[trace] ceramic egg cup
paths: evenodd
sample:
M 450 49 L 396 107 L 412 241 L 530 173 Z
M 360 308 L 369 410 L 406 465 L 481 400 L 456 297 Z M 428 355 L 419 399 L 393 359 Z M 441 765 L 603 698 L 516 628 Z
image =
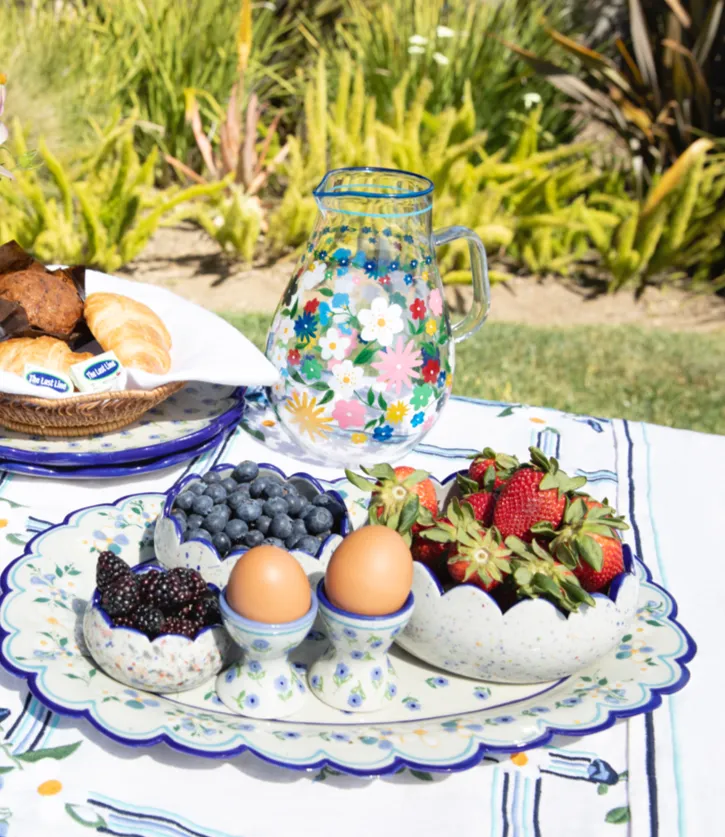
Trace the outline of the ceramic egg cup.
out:
M 301 708 L 308 697 L 307 688 L 289 660 L 289 653 L 300 645 L 311 629 L 318 611 L 318 602 L 315 593 L 311 590 L 311 606 L 307 613 L 298 620 L 281 624 L 269 624 L 246 619 L 229 607 L 225 590 L 220 597 L 220 608 L 224 624 L 232 639 L 243 650 L 243 658 L 218 675 L 216 682 L 216 693 L 228 709 L 236 713 L 259 719 L 279 719 L 295 713 Z
M 635 571 L 631 549 L 624 545 L 625 571 L 612 580 L 607 593 L 594 593 L 595 607 L 582 604 L 576 613 L 565 614 L 547 599 L 522 599 L 504 611 L 493 597 L 473 584 L 460 584 L 446 591 L 430 569 L 419 562 L 414 562 L 413 587 L 416 603 L 415 613 L 395 641 L 404 650 L 427 663 L 456 674 L 490 682 L 520 684 L 548 682 L 569 676 L 593 664 L 616 646 L 635 616 L 640 582 Z M 441 483 L 432 478 L 440 508 L 444 508 L 452 497 L 461 496 L 455 481 L 457 474 L 452 474 Z
M 248 547 L 242 546 L 235 547 L 223 558 L 211 542 L 205 539 L 195 539 L 185 542 L 180 525 L 171 515 L 176 498 L 193 483 L 203 480 L 201 474 L 190 474 L 174 486 L 167 495 L 162 514 L 157 521 L 154 533 L 154 545 L 156 558 L 168 569 L 176 567 L 187 567 L 197 570 L 206 581 L 222 589 L 226 586 L 231 570 L 240 556 L 248 551 Z M 259 476 L 277 476 L 292 483 L 299 492 L 311 500 L 318 494 L 325 493 L 326 489 L 313 477 L 304 473 L 298 473 L 288 477 L 279 469 L 271 464 L 259 463 Z M 339 533 L 333 533 L 323 541 L 315 557 L 329 556 L 342 538 L 353 530 L 347 510 L 339 526 Z M 231 476 L 236 465 L 220 464 L 211 469 L 225 478 Z M 328 493 L 334 496 L 345 507 L 344 499 L 332 489 Z M 298 557 L 307 553 L 290 550 Z
M 355 712 L 367 712 L 379 710 L 388 701 L 392 700 L 397 692 L 396 674 L 388 652 L 397 635 L 401 632 L 411 617 L 414 607 L 413 593 L 409 594 L 402 608 L 390 614 L 382 616 L 367 616 L 350 613 L 334 606 L 326 596 L 323 578 L 317 588 L 320 618 L 331 645 L 312 665 L 308 674 L 308 682 L 313 693 L 326 704 L 337 709 Z
M 135 628 L 115 626 L 112 619 L 101 606 L 100 592 L 96 589 L 85 610 L 83 622 L 84 641 L 94 660 L 109 676 L 130 687 L 161 693 L 180 692 L 195 688 L 212 678 L 223 668 L 231 648 L 231 640 L 221 625 L 204 627 L 193 640 L 179 634 L 163 634 L 152 640 Z M 142 574 L 152 569 L 163 569 L 157 565 L 145 564 L 131 569 L 133 573 Z

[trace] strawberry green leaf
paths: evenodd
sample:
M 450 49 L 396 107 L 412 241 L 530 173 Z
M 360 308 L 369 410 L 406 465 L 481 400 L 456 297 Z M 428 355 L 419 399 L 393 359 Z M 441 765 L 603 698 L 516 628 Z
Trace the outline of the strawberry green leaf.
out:
M 356 487 L 364 491 L 369 492 L 374 488 L 374 483 L 351 471 L 346 469 L 345 472 L 348 481 Z
M 397 527 L 400 532 L 408 532 L 417 520 L 420 503 L 418 496 L 413 493 L 406 501 L 401 512 L 399 525 Z
M 601 547 L 594 539 L 584 534 L 576 536 L 575 543 L 577 548 L 582 559 L 588 564 L 597 572 L 601 570 L 603 559 L 603 555 Z

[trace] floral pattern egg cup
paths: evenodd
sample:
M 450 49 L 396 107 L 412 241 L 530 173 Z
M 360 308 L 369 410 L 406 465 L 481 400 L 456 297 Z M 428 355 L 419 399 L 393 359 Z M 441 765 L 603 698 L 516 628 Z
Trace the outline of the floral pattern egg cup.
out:
M 397 695 L 397 677 L 388 652 L 397 635 L 401 632 L 411 617 L 414 606 L 413 593 L 409 594 L 403 606 L 396 612 L 382 616 L 368 616 L 353 614 L 338 608 L 329 601 L 324 591 L 324 579 L 320 579 L 317 590 L 321 622 L 331 645 L 310 667 L 308 682 L 314 694 L 327 705 L 337 709 L 355 712 L 369 712 L 378 710 Z
M 236 713 L 259 719 L 279 719 L 294 714 L 302 708 L 308 696 L 306 685 L 289 660 L 289 653 L 302 643 L 313 625 L 318 609 L 318 599 L 311 590 L 311 606 L 307 613 L 297 621 L 281 624 L 269 624 L 246 619 L 234 611 L 229 605 L 224 591 L 220 598 L 220 608 L 225 626 L 234 641 L 244 652 L 243 658 L 217 677 L 216 686 L 217 695 L 227 708 Z
M 135 628 L 116 626 L 101 605 L 100 592 L 96 589 L 85 610 L 83 622 L 84 641 L 94 660 L 108 675 L 130 687 L 152 691 L 160 694 L 190 690 L 208 681 L 222 669 L 231 647 L 230 638 L 221 625 L 208 626 L 202 629 L 193 640 L 177 634 L 163 634 L 152 640 Z M 132 568 L 133 573 L 142 574 L 152 569 L 161 569 L 158 565 L 146 564 Z

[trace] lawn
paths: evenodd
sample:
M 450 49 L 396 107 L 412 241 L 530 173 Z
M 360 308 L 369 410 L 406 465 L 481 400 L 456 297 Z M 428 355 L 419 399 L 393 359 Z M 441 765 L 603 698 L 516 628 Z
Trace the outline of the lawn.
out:
M 562 410 L 605 417 L 619 417 L 725 435 L 725 334 L 676 333 L 658 330 L 610 326 L 558 328 L 535 327 L 504 323 L 491 323 L 458 348 L 454 393 L 474 397 L 558 408 Z M 266 315 L 227 315 L 229 320 L 259 346 L 263 347 L 269 319 Z

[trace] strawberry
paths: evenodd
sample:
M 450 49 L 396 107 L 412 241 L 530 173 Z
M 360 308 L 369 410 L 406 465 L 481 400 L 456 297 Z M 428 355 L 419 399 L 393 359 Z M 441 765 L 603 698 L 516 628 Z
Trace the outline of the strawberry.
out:
M 530 447 L 531 461 L 518 469 L 503 486 L 494 510 L 493 524 L 498 528 L 504 538 L 514 536 L 529 542 L 533 538 L 532 526 L 547 521 L 554 529 L 561 523 L 566 505 L 567 493 L 575 491 L 586 483 L 585 477 L 572 478 L 560 470 L 556 458 L 548 459 L 537 447 Z
M 504 454 L 498 454 L 491 448 L 485 447 L 481 453 L 473 456 L 473 460 L 468 470 L 468 477 L 477 483 L 479 487 L 491 491 L 500 488 L 519 466 L 517 457 Z
M 535 535 L 550 539 L 550 551 L 561 561 L 571 568 L 586 590 L 593 592 L 603 589 L 617 575 L 624 571 L 624 565 L 622 545 L 618 531 L 629 528 L 622 517 L 617 516 L 606 500 L 602 503 L 585 494 L 577 494 L 567 503 L 560 528 L 556 529 L 546 522 L 533 527 Z
M 432 526 L 438 510 L 435 488 L 429 477 L 428 472 L 404 466 L 393 467 L 388 464 L 381 464 L 361 469 L 371 480 L 346 469 L 346 474 L 349 481 L 361 490 L 371 492 L 371 499 L 368 511 L 368 517 L 371 524 L 385 525 L 398 531 L 410 546 L 412 542 L 413 527 Z
M 495 494 L 491 492 L 482 491 L 462 497 L 462 501 L 470 505 L 475 519 L 481 522 L 484 526 L 488 527 L 492 524 L 495 504 Z
M 438 542 L 429 539 L 422 535 L 423 530 L 417 535 L 413 535 L 411 550 L 413 559 L 423 564 L 433 571 L 437 576 L 440 572 L 444 561 L 447 557 L 450 550 L 450 544 Z
M 505 545 L 513 552 L 512 565 L 512 578 L 519 598 L 545 598 L 565 612 L 576 612 L 582 602 L 594 607 L 595 602 L 586 590 L 582 587 L 573 570 L 554 558 L 551 554 L 535 540 L 529 545 L 513 535 L 505 539 Z
M 439 520 L 436 526 L 421 533 L 422 537 L 447 545 L 449 549 L 448 572 L 454 581 L 462 583 L 471 583 L 487 591 L 491 591 L 500 584 L 504 576 L 510 572 L 509 563 L 510 550 L 505 547 L 501 541 L 500 533 L 494 528 L 486 528 L 473 517 L 473 508 L 465 503 L 461 506 L 455 498 L 447 508 L 448 520 Z

